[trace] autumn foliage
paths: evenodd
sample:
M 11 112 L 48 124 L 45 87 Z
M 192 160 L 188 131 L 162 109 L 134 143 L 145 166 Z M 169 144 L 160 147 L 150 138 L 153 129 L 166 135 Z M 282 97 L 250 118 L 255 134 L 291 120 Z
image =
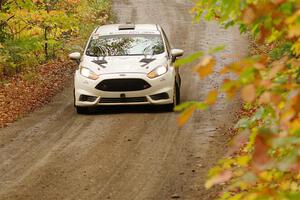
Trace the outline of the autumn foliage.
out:
M 73 48 L 79 51 L 80 49 L 79 45 L 82 38 L 86 39 L 88 34 L 96 25 L 100 25 L 106 22 L 108 18 L 109 8 L 109 4 L 107 0 L 86 0 L 82 1 L 78 0 L 16 0 L 12 1 L 6 0 L 0 0 L 0 77 L 12 75 L 26 69 L 46 62 L 52 59 L 62 58 L 65 52 Z
M 233 140 L 229 156 L 220 161 L 218 165 L 210 171 L 206 187 L 210 188 L 217 184 L 224 184 L 224 190 L 218 199 L 225 200 L 300 200 L 300 84 L 300 0 L 237 0 L 233 1 L 211 0 L 201 0 L 196 3 L 193 12 L 197 15 L 196 19 L 217 20 L 223 27 L 239 26 L 242 33 L 250 33 L 259 45 L 268 46 L 268 52 L 264 52 L 248 57 L 224 67 L 219 73 L 221 75 L 229 73 L 235 74 L 236 79 L 226 79 L 219 92 L 225 92 L 230 99 L 239 94 L 245 103 L 245 108 L 254 112 L 240 119 L 236 126 L 239 133 Z M 217 95 L 215 91 L 211 91 L 204 102 L 188 102 L 178 107 L 177 110 L 184 110 L 179 120 L 180 125 L 185 123 L 196 108 L 205 109 L 214 103 Z M 214 56 L 206 56 L 194 69 L 202 79 L 211 74 L 215 64 Z M 196 57 L 190 57 L 184 59 L 183 65 L 187 61 L 192 61 Z
M 110 2 L 107 0 L 15 0 L 0 0 L 0 128 L 4 127 L 47 103 L 60 91 L 71 82 L 76 65 L 67 58 L 68 53 L 75 50 L 79 52 L 83 50 L 83 45 L 86 41 L 94 28 L 107 22 L 110 16 Z

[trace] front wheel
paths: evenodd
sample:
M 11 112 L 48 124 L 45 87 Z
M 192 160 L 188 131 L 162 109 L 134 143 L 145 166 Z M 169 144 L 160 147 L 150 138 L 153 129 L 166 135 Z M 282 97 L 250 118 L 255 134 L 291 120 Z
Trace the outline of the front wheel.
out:
M 175 106 L 179 105 L 180 103 L 180 88 L 176 82 L 174 87 L 173 94 L 173 103 L 171 104 L 166 105 L 166 109 L 170 112 L 174 111 Z

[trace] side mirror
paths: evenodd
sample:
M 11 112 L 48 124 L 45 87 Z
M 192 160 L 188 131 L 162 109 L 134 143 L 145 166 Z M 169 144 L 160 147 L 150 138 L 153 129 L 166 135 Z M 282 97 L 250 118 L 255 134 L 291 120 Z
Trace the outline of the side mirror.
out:
M 79 52 L 75 52 L 70 54 L 69 53 L 69 58 L 72 60 L 74 60 L 78 62 L 81 58 L 81 54 Z
M 184 52 L 182 49 L 172 49 L 171 52 L 171 54 L 174 62 L 176 59 L 177 58 L 183 56 Z

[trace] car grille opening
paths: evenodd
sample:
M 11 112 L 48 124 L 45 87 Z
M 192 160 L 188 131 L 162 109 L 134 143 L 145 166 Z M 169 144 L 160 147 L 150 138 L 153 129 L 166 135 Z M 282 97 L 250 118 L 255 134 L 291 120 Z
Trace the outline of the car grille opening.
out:
M 99 103 L 137 103 L 148 102 L 147 98 L 145 97 L 132 97 L 130 98 L 101 98 Z
M 147 89 L 151 87 L 151 86 L 149 83 L 142 79 L 106 79 L 108 80 L 104 80 L 101 82 L 96 86 L 96 89 L 103 91 L 113 92 L 132 91 L 138 91 Z

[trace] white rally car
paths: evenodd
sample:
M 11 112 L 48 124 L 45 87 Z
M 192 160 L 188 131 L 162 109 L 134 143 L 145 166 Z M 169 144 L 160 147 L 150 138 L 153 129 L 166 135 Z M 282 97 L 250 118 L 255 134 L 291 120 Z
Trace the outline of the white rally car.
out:
M 114 24 L 110 25 L 101 26 L 95 29 L 90 38 L 83 54 L 76 52 L 69 55 L 70 59 L 75 60 L 79 63 L 79 67 L 75 74 L 74 104 L 78 113 L 85 113 L 91 108 L 103 105 L 145 105 L 143 104 L 164 105 L 172 111 L 174 106 L 178 104 L 180 100 L 180 88 L 181 82 L 179 72 L 173 65 L 176 58 L 183 55 L 183 50 L 171 48 L 165 33 L 159 25 L 143 24 Z

